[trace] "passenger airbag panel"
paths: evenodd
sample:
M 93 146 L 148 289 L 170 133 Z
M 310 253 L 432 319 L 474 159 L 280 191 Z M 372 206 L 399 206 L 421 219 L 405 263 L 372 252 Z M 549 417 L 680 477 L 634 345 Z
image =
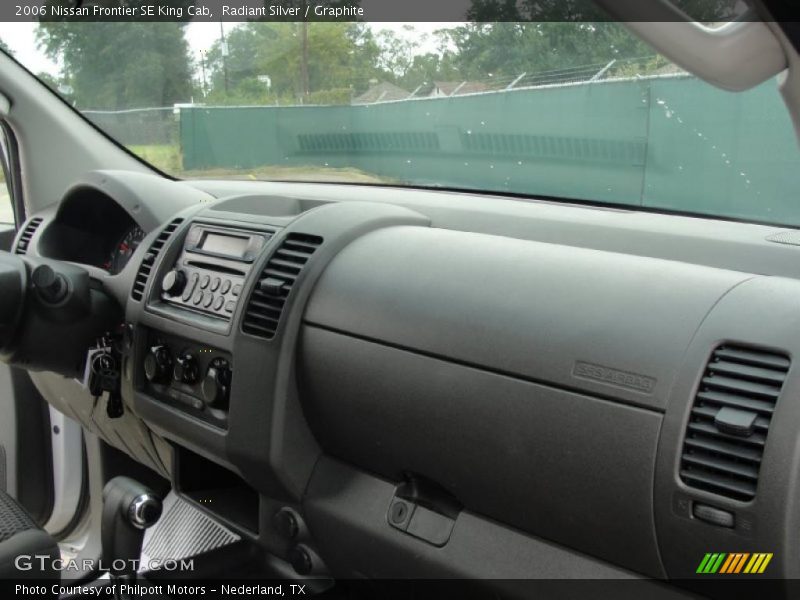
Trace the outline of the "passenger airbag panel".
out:
M 533 380 L 659 410 L 665 409 L 668 393 L 689 342 L 707 313 L 724 293 L 749 276 L 740 273 L 663 260 L 485 235 L 417 227 L 393 227 L 370 233 L 350 244 L 331 262 L 312 293 L 305 317 L 307 322 L 341 332 Z

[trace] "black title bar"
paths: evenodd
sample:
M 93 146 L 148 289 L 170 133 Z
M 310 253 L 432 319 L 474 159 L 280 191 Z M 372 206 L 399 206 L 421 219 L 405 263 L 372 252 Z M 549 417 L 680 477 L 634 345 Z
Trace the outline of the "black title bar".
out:
M 236 22 L 261 20 L 272 21 L 353 21 L 376 22 L 482 22 L 547 21 L 596 22 L 616 20 L 593 0 L 429 0 L 4 0 L 0 5 L 0 20 L 9 22 L 44 21 L 92 21 L 96 22 L 143 21 L 221 21 Z M 709 24 L 735 20 L 762 20 L 771 16 L 763 12 L 747 11 L 743 3 L 732 0 L 672 0 L 672 4 L 684 13 L 675 16 L 675 20 L 691 19 Z M 637 16 L 637 20 L 665 21 L 663 7 L 660 11 L 653 0 L 640 0 L 644 3 L 653 2 L 652 18 Z

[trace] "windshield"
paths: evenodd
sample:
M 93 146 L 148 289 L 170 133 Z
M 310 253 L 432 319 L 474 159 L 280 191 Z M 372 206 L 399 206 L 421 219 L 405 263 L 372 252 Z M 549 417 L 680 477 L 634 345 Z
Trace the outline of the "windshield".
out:
M 142 159 L 174 177 L 351 182 L 466 189 L 611 204 L 800 225 L 800 212 L 795 194 L 800 185 L 800 158 L 789 116 L 773 79 L 743 94 L 719 90 L 682 71 L 615 22 L 381 23 L 329 22 L 258 22 L 238 23 L 52 22 L 4 24 L 0 29 L 6 48 L 87 118 Z

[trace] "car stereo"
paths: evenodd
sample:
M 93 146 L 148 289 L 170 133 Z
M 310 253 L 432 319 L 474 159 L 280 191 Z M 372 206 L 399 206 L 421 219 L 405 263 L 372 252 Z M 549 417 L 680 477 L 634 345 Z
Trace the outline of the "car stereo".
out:
M 197 223 L 192 225 L 185 239 L 183 248 L 172 269 L 161 280 L 161 298 L 163 302 L 223 319 L 229 319 L 235 310 L 245 281 L 254 261 L 268 240 L 274 235 L 274 231 L 257 231 L 216 226 L 212 224 Z

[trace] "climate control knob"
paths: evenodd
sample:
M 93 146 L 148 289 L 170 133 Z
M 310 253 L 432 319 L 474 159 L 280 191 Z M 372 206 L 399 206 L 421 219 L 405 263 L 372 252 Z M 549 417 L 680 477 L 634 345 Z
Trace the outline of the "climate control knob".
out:
M 173 378 L 175 381 L 192 385 L 196 383 L 199 379 L 199 367 L 196 359 L 191 353 L 185 352 L 176 358 L 173 373 Z
M 151 348 L 144 361 L 144 369 L 147 380 L 153 383 L 163 383 L 168 379 L 173 365 L 172 357 L 169 349 L 165 346 L 159 345 Z
M 220 358 L 215 358 L 208 367 L 205 377 L 202 383 L 202 391 L 204 399 L 207 405 L 214 408 L 219 408 L 224 407 L 227 403 L 232 375 L 230 366 L 227 360 Z
M 162 288 L 169 296 L 176 296 L 182 293 L 186 285 L 187 279 L 185 273 L 181 270 L 173 269 L 164 276 L 162 280 Z

